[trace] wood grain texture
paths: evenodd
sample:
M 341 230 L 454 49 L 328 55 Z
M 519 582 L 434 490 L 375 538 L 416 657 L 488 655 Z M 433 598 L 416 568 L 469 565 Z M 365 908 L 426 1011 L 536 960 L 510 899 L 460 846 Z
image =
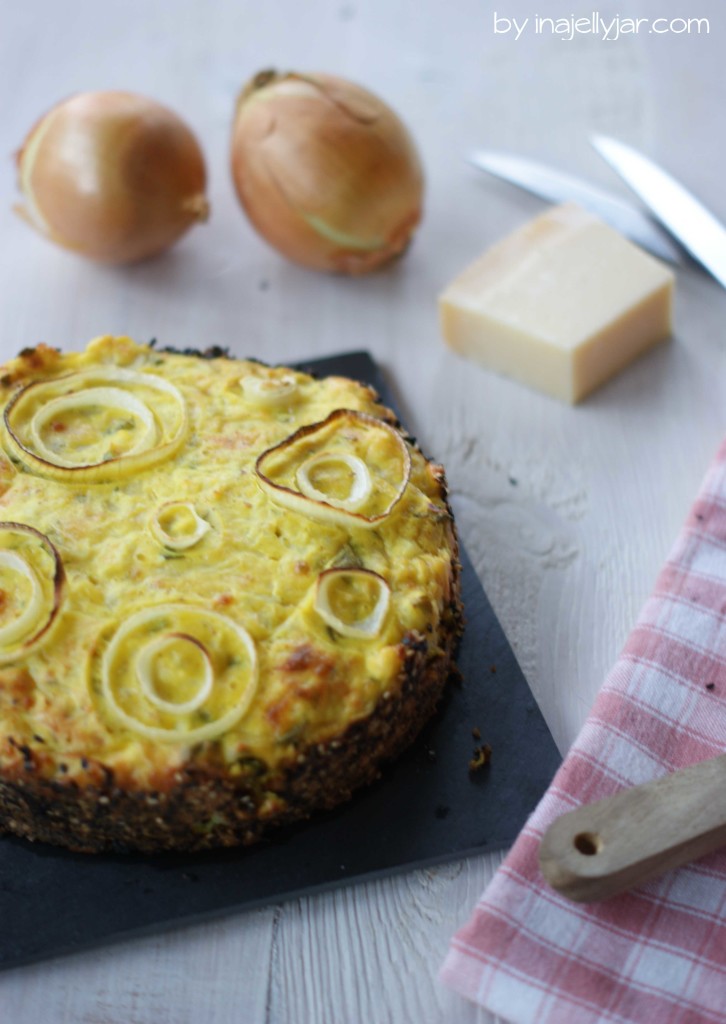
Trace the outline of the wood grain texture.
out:
M 726 843 L 726 755 L 721 755 L 665 775 L 594 803 L 580 807 L 556 819 L 545 833 L 540 846 L 540 866 L 549 884 L 571 900 L 582 902 L 598 901 L 623 892 L 714 851 Z
M 722 3 L 700 0 L 698 14 L 715 23 L 710 38 L 625 36 L 613 44 L 586 36 L 569 43 L 546 37 L 503 38 L 492 33 L 492 5 L 472 0 L 443 5 L 435 0 L 272 0 L 264 4 L 250 0 L 65 0 L 0 4 L 0 151 L 11 154 L 39 113 L 74 90 L 122 86 L 152 95 L 181 112 L 199 135 L 209 159 L 212 218 L 163 259 L 122 271 L 92 266 L 40 240 L 9 212 L 15 187 L 10 161 L 0 164 L 0 359 L 41 340 L 71 349 L 108 330 L 177 345 L 225 344 L 236 354 L 285 361 L 367 346 L 384 366 L 408 425 L 427 451 L 445 462 L 463 538 L 561 749 L 572 741 L 655 579 L 726 425 L 726 294 L 697 270 L 679 273 L 676 338 L 644 358 L 577 409 L 568 408 L 465 363 L 444 350 L 438 335 L 434 296 L 463 265 L 543 206 L 512 188 L 486 179 L 464 164 L 462 154 L 475 145 L 506 148 L 541 158 L 628 194 L 586 142 L 589 130 L 613 134 L 647 150 L 688 183 L 723 220 L 723 134 L 714 130 L 724 110 Z M 487 857 L 344 890 L 0 975 L 0 1016 L 17 1024 L 240 1024 L 341 1021 L 491 1024 L 492 1018 L 443 988 L 435 978 L 451 934 L 467 917 L 498 860 Z M 421 145 L 428 183 L 425 221 L 407 257 L 387 271 L 356 282 L 316 275 L 283 262 L 256 237 L 238 209 L 227 168 L 227 146 L 234 97 L 247 76 L 271 65 L 344 74 L 379 92 L 400 111 Z M 652 17 L 686 14 L 680 0 L 640 0 L 638 13 Z M 566 14 L 554 1 L 519 0 L 517 16 Z M 618 13 L 614 0 L 602 0 L 602 16 Z

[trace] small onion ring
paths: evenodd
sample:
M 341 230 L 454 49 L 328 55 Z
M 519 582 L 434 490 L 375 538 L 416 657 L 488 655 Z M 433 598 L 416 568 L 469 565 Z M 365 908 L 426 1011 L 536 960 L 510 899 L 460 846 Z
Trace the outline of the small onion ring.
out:
M 135 670 L 141 691 L 148 700 L 162 711 L 174 714 L 190 713 L 198 709 L 211 694 L 214 678 L 214 673 L 210 656 L 204 645 L 194 637 L 180 633 L 171 633 L 155 638 L 138 652 L 135 662 Z M 153 661 L 162 651 L 178 640 L 183 640 L 196 646 L 202 653 L 204 660 L 204 674 L 198 689 L 194 696 L 185 702 L 168 701 L 158 695 L 153 683 Z
M 366 464 L 358 457 L 347 453 L 319 452 L 304 462 L 297 471 L 295 479 L 301 493 L 311 499 L 324 502 L 337 508 L 355 512 L 365 503 L 372 491 L 372 481 Z M 310 471 L 320 465 L 342 463 L 352 471 L 354 478 L 347 498 L 341 499 L 327 495 L 316 488 L 310 478 Z
M 260 486 L 274 502 L 288 509 L 315 519 L 348 527 L 352 525 L 367 529 L 374 529 L 389 516 L 403 497 L 411 475 L 411 455 L 403 437 L 393 426 L 367 413 L 346 409 L 336 409 L 325 420 L 303 426 L 278 444 L 264 451 L 256 460 L 255 469 Z M 382 513 L 368 517 L 356 512 L 334 507 L 329 500 L 322 501 L 308 497 L 301 492 L 274 482 L 263 471 L 264 462 L 271 456 L 283 449 L 337 421 L 344 423 L 346 420 L 387 431 L 395 440 L 402 454 L 404 472 L 401 483 L 392 500 Z
M 53 561 L 53 597 L 51 606 L 44 622 L 38 614 L 42 600 L 42 594 L 37 575 L 33 569 L 21 555 L 11 551 L 0 551 L 0 563 L 24 574 L 31 582 L 32 591 L 28 608 L 13 622 L 6 625 L 0 632 L 0 645 L 16 643 L 22 622 L 24 632 L 30 632 L 35 624 L 39 623 L 39 628 L 22 642 L 14 651 L 0 650 L 0 665 L 15 661 L 24 656 L 48 637 L 50 628 L 57 618 L 65 586 L 65 573 L 59 553 L 48 537 L 29 525 L 7 521 L 0 523 L 0 531 L 6 531 L 25 533 L 39 540 Z M 31 607 L 33 614 L 29 614 Z
M 151 531 L 162 546 L 171 550 L 186 550 L 198 543 L 211 528 L 210 524 L 198 515 L 192 503 L 172 501 L 162 504 L 153 515 L 151 521 Z M 169 510 L 173 508 L 184 508 L 189 511 L 195 523 L 195 531 L 188 536 L 176 538 L 169 534 L 161 525 L 159 518 L 163 510 Z
M 386 580 L 372 570 L 362 569 L 332 568 L 322 572 L 317 578 L 314 609 L 326 624 L 342 635 L 356 638 L 371 639 L 379 634 L 390 604 L 390 587 Z M 350 577 L 363 576 L 374 579 L 379 587 L 379 596 L 373 611 L 365 618 L 352 623 L 346 623 L 333 612 L 329 598 L 329 590 L 335 580 L 344 576 Z
M 12 551 L 0 551 L 0 566 L 4 566 L 23 576 L 30 582 L 31 592 L 27 605 L 21 614 L 15 619 L 0 628 L 0 647 L 6 647 L 15 643 L 34 626 L 39 616 L 42 604 L 42 589 L 36 573 L 26 560 Z
M 116 387 L 92 387 L 79 392 L 72 392 L 50 400 L 36 412 L 30 422 L 30 435 L 40 456 L 56 465 L 73 469 L 78 468 L 79 463 L 63 458 L 49 448 L 42 439 L 40 432 L 50 419 L 59 413 L 91 404 L 123 409 L 140 420 L 145 429 L 134 446 L 124 453 L 123 458 L 147 449 L 149 441 L 155 439 L 156 429 L 154 417 L 150 409 L 132 394 Z
M 169 381 L 154 374 L 112 366 L 82 371 L 62 377 L 37 380 L 19 389 L 6 405 L 3 416 L 8 445 L 11 451 L 23 464 L 45 476 L 61 480 L 84 480 L 90 482 L 108 482 L 123 474 L 125 468 L 142 471 L 172 455 L 179 449 L 185 438 L 188 430 L 188 417 L 185 402 L 179 389 Z M 121 455 L 97 463 L 68 466 L 60 465 L 56 459 L 52 460 L 40 456 L 21 441 L 11 424 L 12 416 L 38 388 L 56 385 L 62 382 L 81 385 L 98 381 L 144 386 L 164 393 L 174 398 L 181 411 L 179 426 L 168 441 L 130 455 Z
M 276 378 L 269 378 L 253 375 L 248 375 L 240 379 L 239 383 L 246 397 L 255 404 L 262 406 L 274 406 L 280 404 L 291 397 L 297 390 L 298 386 L 297 379 L 291 374 L 285 374 Z
M 243 627 L 229 618 L 211 610 L 184 604 L 164 604 L 141 609 L 125 620 L 111 639 L 103 655 L 101 665 L 101 692 L 111 713 L 120 723 L 133 732 L 153 741 L 195 743 L 214 738 L 233 726 L 246 712 L 255 693 L 258 677 L 258 661 L 254 641 Z M 113 660 L 124 638 L 136 628 L 165 615 L 177 612 L 194 612 L 203 617 L 210 617 L 230 628 L 243 645 L 250 661 L 250 677 L 242 699 L 224 715 L 214 721 L 188 730 L 170 729 L 147 725 L 126 712 L 117 702 L 111 686 Z M 160 639 L 155 637 L 151 644 Z M 136 658 L 142 655 L 144 647 Z

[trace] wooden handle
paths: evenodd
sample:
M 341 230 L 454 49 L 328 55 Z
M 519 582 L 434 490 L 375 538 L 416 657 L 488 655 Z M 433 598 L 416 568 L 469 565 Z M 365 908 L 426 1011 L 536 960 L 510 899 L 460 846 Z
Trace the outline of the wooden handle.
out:
M 671 869 L 698 858 L 726 843 L 726 754 L 667 775 L 652 782 L 629 789 L 591 805 L 584 806 L 557 819 L 546 832 L 540 847 L 540 864 L 543 875 L 551 886 L 573 901 L 586 902 L 604 899 L 638 885 Z

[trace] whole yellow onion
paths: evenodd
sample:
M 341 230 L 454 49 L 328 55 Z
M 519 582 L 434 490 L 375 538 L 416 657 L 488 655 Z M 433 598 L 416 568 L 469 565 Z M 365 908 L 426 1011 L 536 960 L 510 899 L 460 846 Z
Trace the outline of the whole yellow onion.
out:
M 56 105 L 33 127 L 18 154 L 19 185 L 27 204 L 15 209 L 52 241 L 97 261 L 118 264 L 143 260 L 171 246 L 192 224 L 207 218 L 209 209 L 205 194 L 206 175 L 203 155 L 194 134 L 175 113 L 151 99 L 128 92 L 104 91 L 79 94 Z
M 354 274 L 368 273 L 404 251 L 421 216 L 423 181 L 421 165 L 414 142 L 400 119 L 384 102 L 364 88 L 328 74 L 280 74 L 268 70 L 255 76 L 240 94 L 234 122 L 231 152 L 232 173 L 238 196 L 255 228 L 287 258 L 311 268 Z

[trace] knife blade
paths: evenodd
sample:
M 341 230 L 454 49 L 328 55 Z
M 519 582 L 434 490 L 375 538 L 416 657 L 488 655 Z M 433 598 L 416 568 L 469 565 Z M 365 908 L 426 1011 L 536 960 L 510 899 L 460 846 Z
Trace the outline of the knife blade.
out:
M 677 265 L 683 261 L 682 250 L 649 214 L 619 198 L 580 179 L 527 158 L 486 150 L 477 150 L 469 155 L 468 160 L 474 166 L 518 186 L 551 202 L 575 201 L 608 223 L 617 230 L 655 255 Z
M 592 135 L 591 142 L 598 152 L 617 172 L 695 259 L 705 267 L 722 286 L 726 287 L 726 230 L 702 203 L 670 175 L 645 156 L 623 143 L 604 136 Z

